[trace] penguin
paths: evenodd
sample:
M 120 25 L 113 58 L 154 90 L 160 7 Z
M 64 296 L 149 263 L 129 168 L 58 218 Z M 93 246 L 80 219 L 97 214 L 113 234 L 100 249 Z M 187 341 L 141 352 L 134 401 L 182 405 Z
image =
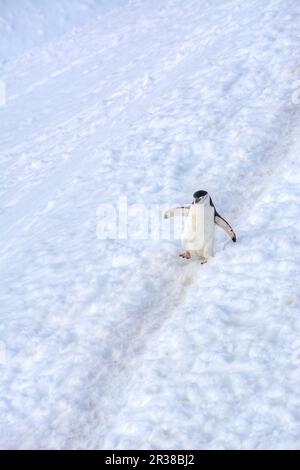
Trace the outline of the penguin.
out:
M 214 255 L 214 232 L 215 224 L 224 229 L 234 243 L 236 240 L 236 234 L 230 225 L 217 211 L 208 192 L 200 189 L 193 194 L 193 201 L 191 205 L 182 206 L 167 210 L 164 215 L 165 219 L 180 215 L 187 217 L 182 236 L 182 240 L 184 248 L 184 252 L 178 255 L 183 258 L 188 259 L 195 257 L 201 260 L 201 263 L 206 263 L 209 257 Z

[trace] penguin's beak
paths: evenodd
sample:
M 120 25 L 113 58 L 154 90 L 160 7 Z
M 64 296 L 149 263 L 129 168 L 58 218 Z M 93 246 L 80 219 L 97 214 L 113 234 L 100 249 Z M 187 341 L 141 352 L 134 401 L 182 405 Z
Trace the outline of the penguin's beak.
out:
M 208 196 L 200 196 L 202 197 L 194 198 L 194 200 L 193 204 L 203 203 L 203 201 L 205 201 L 207 197 Z

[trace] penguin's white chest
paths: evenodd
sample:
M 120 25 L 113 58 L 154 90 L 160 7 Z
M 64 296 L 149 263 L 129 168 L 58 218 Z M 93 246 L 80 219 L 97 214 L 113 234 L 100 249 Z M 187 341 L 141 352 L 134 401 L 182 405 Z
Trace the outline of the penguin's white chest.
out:
M 213 255 L 214 235 L 214 208 L 209 204 L 193 204 L 190 209 L 186 221 L 182 237 L 185 250 L 186 250 L 197 256 L 207 259 L 208 257 Z

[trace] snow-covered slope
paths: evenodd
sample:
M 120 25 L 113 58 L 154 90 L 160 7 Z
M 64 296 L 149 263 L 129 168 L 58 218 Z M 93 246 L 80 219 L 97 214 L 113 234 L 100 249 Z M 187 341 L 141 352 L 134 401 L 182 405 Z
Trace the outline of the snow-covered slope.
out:
M 66 35 L 63 39 L 5 66 L 1 78 L 6 82 L 7 102 L 0 110 L 1 330 L 2 352 L 0 388 L 1 448 L 105 448 L 196 449 L 300 448 L 299 235 L 300 205 L 299 168 L 299 123 L 300 107 L 295 99 L 295 83 L 299 79 L 300 7 L 294 0 L 158 1 L 135 1 Z M 160 219 L 160 232 L 145 240 L 137 239 L 137 221 L 131 204 L 141 203 L 151 218 L 162 213 L 164 205 L 190 202 L 193 191 L 207 188 L 221 214 L 230 221 L 238 235 L 236 246 L 219 231 L 215 257 L 205 266 L 178 259 L 179 241 L 166 239 L 167 222 Z M 129 236 L 106 241 L 99 238 L 100 213 L 106 203 L 118 209 L 125 196 L 130 207 Z
M 129 0 L 0 0 L 0 63 L 4 61 L 9 61 L 31 51 L 35 47 L 44 47 L 50 42 L 65 34 L 72 29 L 80 27 L 99 15 L 103 15 L 114 9 L 126 4 Z

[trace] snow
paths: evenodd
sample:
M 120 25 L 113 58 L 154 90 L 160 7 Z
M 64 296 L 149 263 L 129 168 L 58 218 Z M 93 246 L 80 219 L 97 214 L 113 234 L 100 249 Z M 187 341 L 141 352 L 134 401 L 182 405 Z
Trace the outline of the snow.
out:
M 300 237 L 299 85 L 300 4 L 293 0 L 229 0 L 199 1 L 159 0 L 129 1 L 62 33 L 54 25 L 53 37 L 38 45 L 29 37 L 30 53 L 12 45 L 18 52 L 2 66 L 0 78 L 5 86 L 5 105 L 0 106 L 0 220 L 1 232 L 0 261 L 1 283 L 0 376 L 1 449 L 109 449 L 300 449 L 300 356 L 299 243 Z M 194 190 L 208 189 L 219 212 L 230 222 L 237 234 L 236 245 L 217 228 L 216 254 L 205 266 L 178 258 L 181 243 L 168 237 L 170 224 L 160 216 L 166 207 L 190 203 Z M 114 240 L 98 236 L 104 210 L 111 208 L 121 218 L 125 202 L 129 207 L 127 235 L 123 230 Z M 146 240 L 142 237 L 144 217 L 152 222 L 153 232 Z M 36 21 L 28 7 L 26 21 Z M 8 2 L 6 14 L 15 12 Z M 115 229 L 113 217 L 108 228 Z
M 87 23 L 95 17 L 103 15 L 126 4 L 129 0 L 28 0 L 0 0 L 0 63 L 8 61 L 20 57 L 24 54 L 31 52 L 33 48 L 38 48 L 58 39 L 70 30 L 78 28 Z

